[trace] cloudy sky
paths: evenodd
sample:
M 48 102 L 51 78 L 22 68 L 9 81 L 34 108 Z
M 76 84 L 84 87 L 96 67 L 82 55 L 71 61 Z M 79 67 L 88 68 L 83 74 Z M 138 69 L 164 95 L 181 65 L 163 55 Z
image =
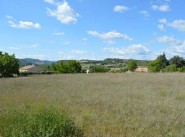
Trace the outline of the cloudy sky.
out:
M 147 60 L 154 59 L 161 53 L 165 52 L 168 58 L 178 55 L 185 57 L 185 17 L 184 10 L 185 0 L 0 0 L 0 51 L 7 52 L 11 54 L 15 54 L 17 58 L 30 58 L 50 60 L 71 59 L 95 59 L 116 58 L 149 59 Z

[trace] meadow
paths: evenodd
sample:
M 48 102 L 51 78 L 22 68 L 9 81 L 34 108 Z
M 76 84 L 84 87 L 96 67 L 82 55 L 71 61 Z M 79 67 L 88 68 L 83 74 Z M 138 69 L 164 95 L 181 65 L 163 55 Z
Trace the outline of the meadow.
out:
M 83 130 L 85 137 L 185 137 L 185 74 L 181 73 L 133 73 L 129 74 L 123 73 L 106 73 L 104 74 L 72 74 L 50 75 L 34 76 L 28 77 L 14 78 L 0 79 L 0 113 L 9 108 L 24 107 L 29 107 L 42 105 L 47 107 L 51 106 L 56 108 L 59 110 L 64 110 L 75 123 L 79 127 Z

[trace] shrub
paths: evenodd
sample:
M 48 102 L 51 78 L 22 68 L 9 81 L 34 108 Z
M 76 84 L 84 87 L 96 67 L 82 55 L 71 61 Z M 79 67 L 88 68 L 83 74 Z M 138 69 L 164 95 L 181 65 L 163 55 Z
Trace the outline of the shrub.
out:
M 53 63 L 53 67 L 52 65 L 54 71 L 58 73 L 80 73 L 82 68 L 80 63 L 79 62 L 74 60 L 71 60 L 67 62 L 58 62 L 54 64 Z
M 11 109 L 0 113 L 0 135 L 4 137 L 58 137 L 79 136 L 83 136 L 82 131 L 76 127 L 73 121 L 69 119 L 65 113 L 57 110 L 53 108 L 42 108 L 40 109 L 17 109 L 15 110 Z
M 91 66 L 90 69 L 91 72 L 98 73 L 104 73 L 110 71 L 110 68 L 108 68 L 104 66 Z
M 158 59 L 155 60 L 148 63 L 148 68 L 150 72 L 159 72 L 161 69 L 161 61 Z
M 178 71 L 181 72 L 185 72 L 185 65 L 184 67 L 178 68 Z
M 161 71 L 165 72 L 176 72 L 177 70 L 176 65 L 174 64 L 172 64 L 168 66 Z
M 129 59 L 127 66 L 128 64 L 128 70 L 133 71 L 137 68 L 137 64 L 136 61 L 131 59 L 130 61 Z

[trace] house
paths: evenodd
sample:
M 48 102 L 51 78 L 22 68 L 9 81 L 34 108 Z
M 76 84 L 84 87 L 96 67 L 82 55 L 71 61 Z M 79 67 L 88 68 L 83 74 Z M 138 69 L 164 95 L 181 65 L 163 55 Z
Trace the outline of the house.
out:
M 148 68 L 146 67 L 139 66 L 136 70 L 135 68 L 135 72 L 148 72 Z
M 26 73 L 24 72 L 29 73 L 39 73 L 43 72 L 43 69 L 38 66 L 33 65 L 30 65 L 22 67 L 19 69 L 20 74 L 21 73 Z

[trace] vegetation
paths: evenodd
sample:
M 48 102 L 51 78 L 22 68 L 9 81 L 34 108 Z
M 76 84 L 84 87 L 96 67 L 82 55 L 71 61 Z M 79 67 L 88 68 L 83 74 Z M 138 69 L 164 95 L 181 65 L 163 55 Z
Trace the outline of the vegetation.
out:
M 42 105 L 48 108 L 51 105 L 59 111 L 64 110 L 74 122 L 76 126 L 83 130 L 85 137 L 92 137 L 96 136 L 104 137 L 113 136 L 117 137 L 121 136 L 126 137 L 183 137 L 185 134 L 185 121 L 184 123 L 185 115 L 184 111 L 185 109 L 185 95 L 184 91 L 185 87 L 185 74 L 181 73 L 136 73 L 132 74 L 107 73 L 103 74 L 80 74 L 72 75 L 74 74 L 52 75 L 46 75 L 22 78 L 10 79 L 9 78 L 0 80 L 0 116 L 11 115 L 8 113 L 14 113 L 17 118 L 20 113 L 27 117 L 29 113 L 31 118 L 35 114 L 48 114 L 47 112 L 32 110 L 33 106 L 37 107 Z M 24 111 L 17 111 L 20 106 L 29 110 L 22 109 Z M 11 106 L 16 111 L 8 111 Z M 2 131 L 0 136 L 4 137 Z M 51 112 L 55 115 L 55 111 L 50 111 Z M 6 127 L 9 124 L 4 122 Z M 7 121 L 12 121 L 9 117 Z M 56 115 L 57 118 L 61 116 Z M 43 120 L 39 118 L 41 122 Z
M 111 69 L 104 66 L 93 66 L 91 67 L 90 68 L 90 72 L 95 73 L 104 73 L 109 71 Z
M 66 115 L 64 112 L 60 112 L 59 110 L 52 108 L 25 108 L 23 109 L 9 109 L 0 114 L 0 134 L 4 137 L 65 137 L 77 136 L 81 137 L 83 134 Z
M 182 57 L 178 56 L 176 56 L 172 57 L 169 61 L 171 65 L 172 64 L 176 65 L 177 68 L 181 68 L 181 67 L 185 66 L 185 61 Z
M 161 69 L 161 63 L 162 65 L 161 60 L 157 59 L 148 63 L 148 68 L 150 72 L 159 72 Z
M 4 55 L 1 51 L 0 53 L 0 77 L 13 77 L 13 74 L 17 74 L 18 76 L 19 72 L 19 66 L 18 59 L 15 58 L 15 55 L 9 55 L 8 53 L 4 53 Z
M 178 56 L 175 56 L 170 59 L 171 60 L 167 60 L 165 55 L 163 52 L 163 54 L 158 56 L 156 59 L 157 60 L 152 61 L 148 63 L 148 68 L 150 72 L 161 72 L 159 71 L 166 72 L 174 72 L 178 71 L 181 72 L 185 72 L 185 61 L 182 57 Z
M 127 65 L 128 69 L 128 70 L 133 71 L 137 68 L 137 64 L 136 61 L 131 59 L 132 60 L 129 60 Z
M 71 61 L 65 62 L 58 62 L 54 64 L 53 65 L 54 72 L 55 71 L 58 73 L 80 73 L 82 68 L 81 69 L 81 64 L 79 62 L 72 60 Z

